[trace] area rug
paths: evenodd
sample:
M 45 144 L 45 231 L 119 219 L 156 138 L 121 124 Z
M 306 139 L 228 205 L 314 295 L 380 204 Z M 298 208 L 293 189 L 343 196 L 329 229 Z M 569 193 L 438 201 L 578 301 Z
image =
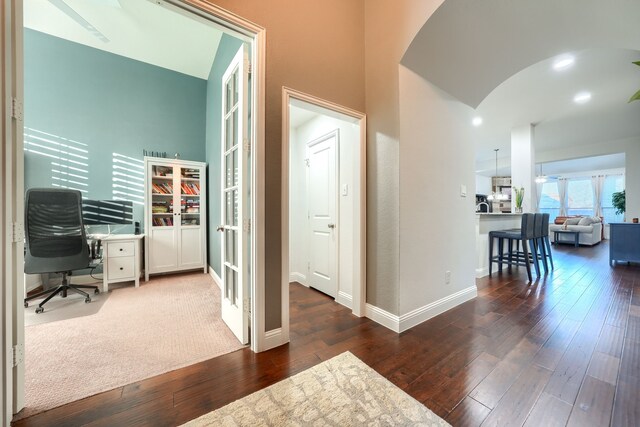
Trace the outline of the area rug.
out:
M 345 352 L 298 374 L 200 417 L 183 425 L 189 427 L 218 426 L 410 426 L 448 426 L 448 424 L 423 405 L 405 393 L 349 352 Z
M 25 408 L 17 418 L 22 418 L 89 396 L 234 351 L 243 347 L 220 318 L 220 291 L 209 275 L 199 273 L 166 276 L 142 282 L 137 289 L 131 285 L 113 289 L 99 312 L 93 315 L 25 327 Z

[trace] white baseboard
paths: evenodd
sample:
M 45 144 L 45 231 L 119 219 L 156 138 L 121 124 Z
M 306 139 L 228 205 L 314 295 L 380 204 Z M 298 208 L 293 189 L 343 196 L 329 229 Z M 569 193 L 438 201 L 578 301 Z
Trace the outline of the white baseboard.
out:
M 365 313 L 366 317 L 398 333 L 405 331 L 454 307 L 474 298 L 477 296 L 477 287 L 474 285 L 448 296 L 419 308 L 400 316 L 395 315 L 370 304 L 366 304 L 366 308 Z
M 286 344 L 282 331 L 282 327 L 265 332 L 263 345 L 259 351 L 266 351 L 279 346 Z
M 39 274 L 24 274 L 24 276 L 25 294 L 41 286 L 42 286 L 42 282 L 41 275 Z
M 336 300 L 338 303 L 348 308 L 352 309 L 353 305 L 353 300 L 352 296 L 342 291 L 339 291 Z
M 476 297 L 477 295 L 477 287 L 474 285 L 460 291 L 407 313 L 401 316 L 400 317 L 399 331 L 402 332 L 407 330 L 446 311 Z
M 365 306 L 365 316 L 370 319 L 382 325 L 395 332 L 400 333 L 399 328 L 400 321 L 399 316 L 392 314 L 380 308 L 367 303 Z
M 208 270 L 209 274 L 213 279 L 221 290 L 222 290 L 223 286 L 222 285 L 222 281 L 221 279 L 211 266 L 208 266 Z
M 476 278 L 481 278 L 487 276 L 488 276 L 489 272 L 488 271 L 488 267 L 484 267 L 475 270 L 476 276 Z
M 303 285 L 309 287 L 306 283 L 306 277 L 304 274 L 297 272 L 291 272 L 290 275 L 289 279 L 290 283 L 293 282 L 297 282 Z

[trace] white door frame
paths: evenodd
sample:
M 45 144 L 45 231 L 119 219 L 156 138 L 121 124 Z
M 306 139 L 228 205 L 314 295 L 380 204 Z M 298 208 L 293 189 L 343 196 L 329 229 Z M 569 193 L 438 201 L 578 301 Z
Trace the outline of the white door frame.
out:
M 360 200 L 354 204 L 354 252 L 353 256 L 354 264 L 354 271 L 353 302 L 352 311 L 354 315 L 361 317 L 365 315 L 366 291 L 366 114 L 357 111 L 287 87 L 283 87 L 282 96 L 282 155 L 281 168 L 282 180 L 281 184 L 282 254 L 281 272 L 282 280 L 281 288 L 282 292 L 282 334 L 285 342 L 289 342 L 289 226 L 289 164 L 290 142 L 290 105 L 292 100 L 298 100 L 354 118 L 359 121 L 360 133 L 358 152 L 359 156 L 354 156 L 358 164 L 354 177 L 354 200 Z
M 5 0 L 0 7 L 0 50 L 1 76 L 0 89 L 2 96 L 2 115 L 0 119 L 2 135 L 2 144 L 0 150 L 0 168 L 2 188 L 2 200 L 0 204 L 0 271 L 2 283 L 0 294 L 0 322 L 2 326 L 2 352 L 0 359 L 2 366 L 2 390 L 0 390 L 2 413 L 1 424 L 9 425 L 13 413 L 19 411 L 24 406 L 24 360 L 21 350 L 24 344 L 24 308 L 22 302 L 24 295 L 23 252 L 24 185 L 23 124 L 22 106 L 23 102 L 22 5 L 21 0 Z M 17 354 L 17 366 L 14 366 L 14 353 Z
M 0 294 L 0 322 L 2 329 L 2 345 L 0 360 L 2 364 L 1 395 L 2 418 L 0 424 L 9 425 L 13 413 L 21 409 L 24 401 L 23 374 L 16 375 L 10 359 L 14 345 L 24 345 L 24 308 L 22 303 L 24 288 L 22 241 L 13 243 L 13 224 L 22 225 L 23 219 L 24 180 L 22 115 L 23 91 L 22 0 L 4 0 L 0 8 L 0 50 L 2 106 L 1 126 L 2 142 L 0 157 L 0 171 L 3 181 L 3 199 L 0 205 L 0 272 L 4 285 Z M 226 30 L 232 30 L 252 44 L 252 51 L 252 95 L 251 150 L 252 154 L 251 169 L 252 206 L 251 231 L 252 246 L 251 257 L 252 273 L 250 285 L 252 289 L 251 317 L 251 349 L 256 352 L 267 350 L 265 334 L 264 231 L 265 175 L 265 153 L 266 29 L 212 4 L 209 0 L 157 0 L 158 5 L 188 11 Z M 17 118 L 13 118 L 13 98 L 18 106 Z

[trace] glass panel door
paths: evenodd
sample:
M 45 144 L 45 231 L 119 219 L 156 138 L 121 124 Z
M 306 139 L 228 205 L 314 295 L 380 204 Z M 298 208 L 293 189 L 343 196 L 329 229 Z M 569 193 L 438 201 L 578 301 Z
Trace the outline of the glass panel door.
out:
M 222 306 L 222 318 L 243 344 L 248 343 L 248 279 L 247 266 L 248 257 L 245 252 L 248 247 L 248 227 L 243 227 L 248 217 L 248 195 L 246 178 L 248 153 L 243 142 L 248 139 L 248 100 L 247 95 L 248 83 L 247 58 L 246 47 L 242 45 L 223 77 L 222 124 L 221 164 L 222 168 L 221 185 L 222 224 L 217 229 L 223 233 L 222 244 L 222 279 L 223 283 Z

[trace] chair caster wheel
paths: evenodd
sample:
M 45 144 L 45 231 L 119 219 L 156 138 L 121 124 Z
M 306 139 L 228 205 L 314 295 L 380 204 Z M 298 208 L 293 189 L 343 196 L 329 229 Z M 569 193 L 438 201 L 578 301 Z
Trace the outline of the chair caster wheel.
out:
M 24 306 L 26 309 L 29 305 L 28 302 L 24 302 Z
M 90 297 L 86 297 L 88 298 L 85 298 L 85 303 L 89 303 L 91 302 L 91 298 Z
M 94 294 L 99 294 L 100 293 L 99 289 L 95 289 L 94 292 Z
M 43 307 L 39 307 L 37 308 L 36 308 L 35 312 L 38 314 L 42 313 L 43 311 L 44 313 L 44 309 Z

